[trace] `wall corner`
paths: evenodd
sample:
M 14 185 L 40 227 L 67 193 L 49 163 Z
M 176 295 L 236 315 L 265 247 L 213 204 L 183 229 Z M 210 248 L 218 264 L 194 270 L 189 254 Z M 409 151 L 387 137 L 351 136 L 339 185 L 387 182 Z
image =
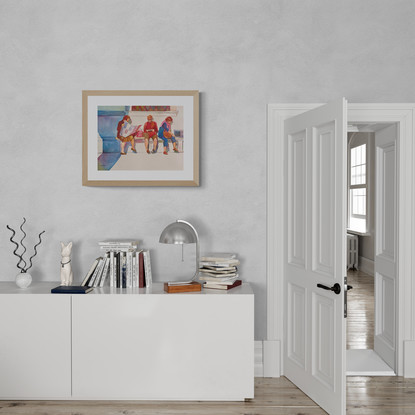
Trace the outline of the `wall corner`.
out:
M 265 340 L 263 343 L 263 368 L 264 366 L 263 375 L 265 377 L 281 377 L 281 346 L 279 340 Z
M 404 348 L 403 353 L 404 357 L 403 368 L 403 376 L 406 378 L 415 378 L 415 340 L 412 340 L 408 341 L 404 341 Z

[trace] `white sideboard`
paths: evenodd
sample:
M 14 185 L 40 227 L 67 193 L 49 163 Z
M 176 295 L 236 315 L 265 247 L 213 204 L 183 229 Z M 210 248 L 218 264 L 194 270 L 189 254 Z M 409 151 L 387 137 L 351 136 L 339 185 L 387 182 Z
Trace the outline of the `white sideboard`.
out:
M 102 288 L 85 295 L 49 294 L 56 283 L 38 283 L 24 290 L 17 288 L 14 283 L 0 283 L 0 399 L 122 399 L 145 400 L 242 400 L 254 397 L 254 296 L 248 283 L 228 291 L 204 290 L 199 293 L 166 294 L 161 283 L 154 283 L 151 288 L 126 290 Z

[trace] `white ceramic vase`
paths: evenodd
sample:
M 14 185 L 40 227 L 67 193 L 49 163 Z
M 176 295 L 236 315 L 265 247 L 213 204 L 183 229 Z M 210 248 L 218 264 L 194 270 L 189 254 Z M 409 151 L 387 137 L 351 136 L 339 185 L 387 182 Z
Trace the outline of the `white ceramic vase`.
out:
M 32 281 L 32 276 L 28 273 L 20 273 L 16 276 L 15 281 L 16 283 L 19 288 L 25 288 L 29 287 Z

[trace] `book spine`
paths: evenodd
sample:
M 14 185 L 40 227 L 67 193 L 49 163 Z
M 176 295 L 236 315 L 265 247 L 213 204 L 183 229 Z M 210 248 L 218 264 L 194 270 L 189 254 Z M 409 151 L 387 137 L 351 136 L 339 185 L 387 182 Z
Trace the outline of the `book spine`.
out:
M 145 286 L 145 277 L 144 262 L 144 258 L 142 250 L 139 254 L 139 288 L 144 288 Z
M 109 265 L 110 261 L 109 255 L 108 255 L 105 261 L 105 265 L 104 266 L 102 276 L 100 282 L 99 287 L 103 288 L 108 274 L 109 269 Z
M 242 281 L 241 280 L 237 280 L 232 284 L 231 285 L 216 283 L 212 283 L 208 282 L 204 284 L 204 288 L 211 289 L 213 289 L 228 290 L 242 285 Z
M 114 262 L 116 277 L 116 287 L 119 288 L 121 287 L 120 282 L 120 263 L 121 257 L 119 252 L 115 253 L 115 262 Z
M 104 258 L 100 257 L 97 265 L 89 281 L 88 282 L 88 286 L 93 287 L 98 273 L 100 268 L 101 262 L 104 260 L 102 259 Z
M 110 251 L 110 287 L 115 287 L 115 280 L 114 263 L 114 252 L 112 251 Z
M 129 251 L 126 253 L 127 269 L 127 281 L 126 288 L 132 288 L 132 253 L 133 252 Z
M 97 268 L 97 273 L 94 279 L 92 287 L 97 287 L 100 280 L 101 275 L 103 270 L 103 268 L 105 264 L 105 258 L 102 258 Z
M 118 246 L 127 247 L 136 246 L 141 242 L 139 241 L 131 241 L 127 242 L 113 241 L 110 241 L 106 242 L 98 242 L 98 245 L 101 246 Z
M 119 288 L 123 288 L 122 283 L 122 276 L 123 258 L 123 253 L 121 252 L 117 253 L 119 254 L 118 273 L 119 271 Z
M 138 286 L 138 278 L 137 253 L 134 253 L 133 256 L 133 260 L 132 271 L 133 269 L 132 276 L 133 274 L 132 280 L 132 284 L 133 288 L 137 288 Z
M 121 253 L 122 257 L 121 258 L 121 280 L 121 288 L 126 288 L 127 284 L 127 280 L 126 282 L 127 277 L 126 260 L 126 255 L 125 253 Z
M 104 256 L 102 264 L 100 264 L 101 267 L 98 273 L 94 282 L 94 287 L 98 287 L 100 283 L 100 281 L 102 277 L 102 273 L 105 266 L 106 257 Z
M 228 267 L 241 265 L 239 261 L 228 262 L 224 262 L 206 261 L 200 261 L 200 267 L 206 266 L 223 267 Z
M 146 287 L 150 286 L 152 284 L 152 280 L 151 261 L 150 252 L 149 250 L 145 250 L 143 253 L 144 258 L 145 278 L 145 283 Z
M 120 251 L 127 252 L 127 251 L 136 249 L 139 247 L 132 245 L 134 246 L 117 246 L 113 245 L 115 246 L 101 246 L 100 249 L 102 251 Z
M 89 270 L 81 284 L 81 286 L 87 286 L 88 284 L 88 282 L 93 274 L 99 261 L 98 259 L 95 259 Z

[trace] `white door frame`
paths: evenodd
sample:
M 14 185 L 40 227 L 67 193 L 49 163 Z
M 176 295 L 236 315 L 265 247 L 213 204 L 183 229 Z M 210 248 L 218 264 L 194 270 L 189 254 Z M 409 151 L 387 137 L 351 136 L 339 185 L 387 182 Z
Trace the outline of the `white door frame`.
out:
M 415 245 L 415 222 L 412 218 L 415 213 L 415 182 L 414 178 L 415 152 L 415 135 L 414 126 L 415 104 L 411 103 L 395 104 L 358 104 L 348 103 L 348 120 L 355 122 L 378 122 L 397 123 L 399 132 L 398 155 L 398 270 L 397 311 L 397 375 L 415 378 L 415 360 L 413 356 L 415 351 L 415 284 L 412 277 L 415 268 L 412 261 Z M 278 377 L 284 373 L 282 365 L 282 355 L 284 310 L 283 239 L 284 220 L 283 216 L 284 208 L 284 120 L 324 104 L 268 104 L 267 191 L 267 343 L 273 347 L 264 348 L 264 376 Z

